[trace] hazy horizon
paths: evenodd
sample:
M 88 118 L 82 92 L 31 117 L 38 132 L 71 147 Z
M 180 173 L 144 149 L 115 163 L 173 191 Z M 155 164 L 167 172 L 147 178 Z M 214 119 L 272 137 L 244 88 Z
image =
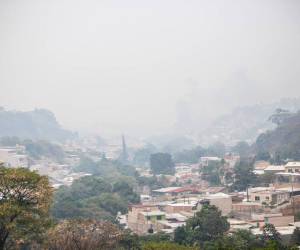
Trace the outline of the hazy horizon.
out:
M 207 124 L 219 115 L 230 112 L 234 107 L 262 103 L 271 103 L 287 97 L 295 98 L 300 97 L 300 62 L 300 2 L 295 0 L 183 1 L 98 1 L 94 0 L 80 1 L 62 0 L 58 1 L 32 0 L 25 1 L 0 0 L 0 105 L 9 109 L 28 110 L 36 108 L 45 108 L 54 112 L 59 122 L 66 128 L 96 132 L 100 134 L 119 134 L 123 132 L 132 135 L 145 136 L 178 129 L 178 124 L 194 127 Z

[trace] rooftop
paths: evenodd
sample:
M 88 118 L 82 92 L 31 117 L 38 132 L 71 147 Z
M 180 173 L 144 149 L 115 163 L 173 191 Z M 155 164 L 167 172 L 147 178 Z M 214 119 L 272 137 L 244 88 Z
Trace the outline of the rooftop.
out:
M 164 188 L 153 190 L 153 192 L 166 193 L 173 192 L 173 191 L 178 189 L 182 187 L 167 187 L 165 188 Z
M 279 165 L 281 166 L 271 165 L 267 167 L 263 170 L 266 171 L 285 171 L 285 166 Z
M 147 216 L 160 216 L 165 215 L 165 213 L 161 211 L 157 210 L 159 211 L 153 211 L 145 212 L 147 211 L 140 212 L 142 215 Z
M 289 162 L 284 166 L 289 167 L 296 167 L 294 166 L 299 167 L 300 167 L 300 162 Z

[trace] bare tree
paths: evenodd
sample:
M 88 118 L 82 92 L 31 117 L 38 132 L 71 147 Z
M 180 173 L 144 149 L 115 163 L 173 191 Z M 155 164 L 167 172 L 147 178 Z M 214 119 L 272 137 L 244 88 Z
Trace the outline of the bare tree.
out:
M 122 233 L 116 226 L 109 222 L 104 222 L 92 220 L 73 220 L 69 221 L 64 221 L 56 226 L 54 229 L 49 232 L 48 242 L 47 249 L 52 250 L 99 250 L 114 249 L 117 247 L 118 243 L 122 237 Z

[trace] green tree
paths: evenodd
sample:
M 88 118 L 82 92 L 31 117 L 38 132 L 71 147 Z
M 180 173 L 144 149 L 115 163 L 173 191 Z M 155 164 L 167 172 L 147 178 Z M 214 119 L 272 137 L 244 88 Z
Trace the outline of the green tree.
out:
M 199 162 L 200 157 L 204 155 L 205 151 L 201 146 L 198 146 L 198 147 L 188 150 L 188 149 L 178 152 L 177 151 L 174 155 L 174 161 L 177 163 L 187 163 L 194 164 Z
M 129 182 L 122 180 L 120 180 L 115 183 L 114 182 L 113 188 L 113 192 L 115 192 L 119 194 L 119 195 L 127 200 L 132 203 L 138 203 L 140 202 L 140 198 L 138 194 L 134 192 L 132 185 L 128 183 Z
M 128 229 L 123 231 L 123 236 L 119 242 L 120 250 L 141 250 L 141 245 L 139 236 L 136 234 L 134 234 L 129 230 Z
M 225 236 L 219 239 L 212 242 L 207 242 L 204 249 L 215 250 L 253 250 L 258 248 L 256 247 L 260 247 L 262 246 L 260 241 L 251 232 L 247 230 L 238 230 L 238 231 L 234 233 L 229 235 L 225 235 Z
M 281 236 L 279 232 L 278 232 L 273 224 L 268 224 L 270 223 L 266 224 L 265 224 L 263 228 L 263 232 L 262 239 L 265 244 L 268 244 L 269 242 L 273 242 L 276 246 L 277 247 L 280 249 L 281 245 L 282 247 Z
M 139 203 L 139 196 L 134 192 L 132 187 L 122 179 L 117 179 L 114 186 L 105 179 L 98 176 L 87 176 L 73 182 L 73 184 L 69 187 L 60 187 L 56 192 L 54 196 L 54 202 L 52 208 L 52 213 L 54 217 L 59 219 L 74 218 L 79 218 L 104 219 L 114 221 L 116 215 L 119 211 L 123 213 L 127 212 L 127 208 L 130 203 Z
M 143 148 L 139 149 L 134 153 L 133 162 L 136 165 L 149 166 L 150 156 L 152 154 L 158 151 L 157 150 L 152 144 L 148 144 Z
M 214 144 L 210 145 L 207 149 L 207 154 L 216 156 L 220 157 L 224 157 L 224 156 L 226 152 L 226 147 L 223 143 L 219 142 L 215 142 Z
M 265 161 L 269 161 L 271 157 L 269 152 L 267 151 L 260 151 L 256 154 L 255 158 L 257 161 L 261 160 Z
M 202 179 L 208 181 L 211 185 L 215 185 L 215 186 L 220 184 L 221 183 L 220 176 L 220 172 L 222 165 L 220 162 L 209 162 L 209 164 L 208 165 L 203 167 L 202 172 Z
M 241 141 L 239 142 L 233 147 L 233 151 L 237 153 L 241 157 L 247 157 L 249 154 L 251 149 L 248 143 L 244 141 Z
M 175 170 L 175 165 L 170 154 L 166 153 L 154 153 L 156 154 L 151 154 L 150 159 L 150 163 L 151 169 L 154 174 L 174 174 Z
M 0 167 L 0 236 L 0 249 L 4 249 L 8 242 L 26 242 L 33 238 L 36 240 L 40 239 L 47 228 L 50 224 L 49 214 L 49 210 L 52 194 L 52 189 L 49 184 L 48 178 L 24 168 L 10 168 Z
M 186 225 L 182 228 L 177 228 L 175 231 L 175 236 L 174 241 L 180 243 L 187 243 L 191 245 L 197 244 L 203 246 L 204 242 L 211 241 L 215 240 L 223 236 L 225 232 L 229 230 L 229 224 L 227 221 L 226 217 L 222 216 L 220 211 L 217 207 L 209 205 L 204 205 L 200 211 L 195 214 L 195 216 L 187 220 Z M 183 233 L 185 236 L 185 240 L 182 236 Z
M 232 187 L 232 189 L 240 191 L 246 190 L 250 185 L 255 185 L 257 182 L 257 177 L 253 172 L 253 162 L 249 160 L 242 160 L 236 164 L 234 168 L 234 183 Z

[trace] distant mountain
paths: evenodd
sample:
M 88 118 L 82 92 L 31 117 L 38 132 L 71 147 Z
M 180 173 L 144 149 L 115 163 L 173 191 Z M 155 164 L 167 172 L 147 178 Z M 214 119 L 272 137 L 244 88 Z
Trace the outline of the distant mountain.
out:
M 0 137 L 10 136 L 14 136 L 18 137 L 22 139 L 31 139 L 35 140 L 39 139 L 55 141 L 64 141 L 76 137 L 76 134 L 62 128 L 57 121 L 54 114 L 50 111 L 45 109 L 36 109 L 32 111 L 25 112 L 17 111 L 8 111 L 1 108 L 0 111 Z
M 206 129 L 201 132 L 199 141 L 201 145 L 210 144 L 214 142 L 219 141 L 224 143 L 229 146 L 233 146 L 240 141 L 246 141 L 250 144 L 252 144 L 260 134 L 276 127 L 270 120 L 269 122 L 269 117 L 279 108 L 288 110 L 292 112 L 297 112 L 300 108 L 300 98 L 297 99 L 283 99 L 278 102 L 273 103 L 269 104 L 262 104 L 250 106 L 240 107 L 233 110 L 232 112 L 217 119 Z
M 253 147 L 256 153 L 261 152 L 267 152 L 271 154 L 274 158 L 287 159 L 300 160 L 300 111 L 288 117 L 279 124 L 277 128 L 271 131 L 267 131 L 267 132 L 260 135 L 257 139 Z

